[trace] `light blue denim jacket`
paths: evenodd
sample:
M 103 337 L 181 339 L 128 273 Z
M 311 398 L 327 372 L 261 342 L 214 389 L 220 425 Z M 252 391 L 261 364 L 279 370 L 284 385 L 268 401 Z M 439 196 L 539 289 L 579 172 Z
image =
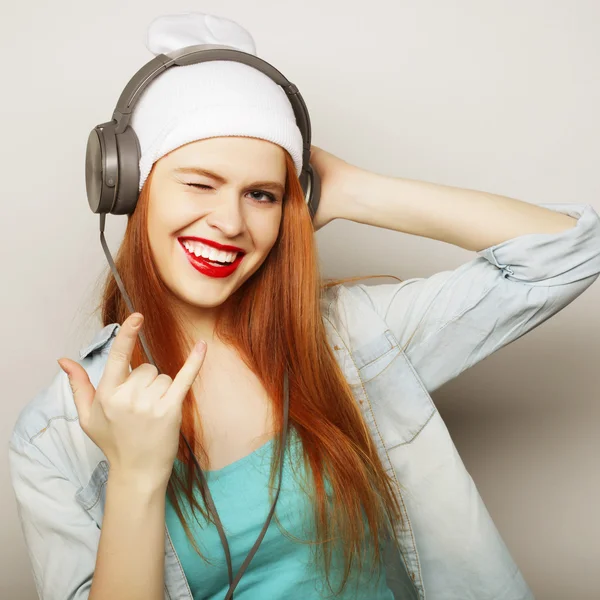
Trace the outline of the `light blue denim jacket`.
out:
M 400 553 L 388 542 L 385 558 L 388 582 L 397 600 L 529 600 L 534 597 L 500 536 L 429 394 L 479 361 L 528 332 L 569 304 L 596 280 L 600 271 L 600 218 L 589 204 L 545 204 L 541 206 L 579 218 L 575 227 L 556 234 L 526 234 L 478 252 L 478 256 L 454 270 L 395 283 L 377 285 L 333 286 L 322 299 L 322 312 L 331 345 L 377 445 L 382 463 L 394 480 L 406 526 L 396 528 L 401 544 Z M 88 597 L 99 543 L 109 466 L 105 456 L 81 429 L 67 377 L 60 369 L 52 382 L 23 408 L 16 422 L 9 444 L 11 478 L 38 593 L 43 600 L 80 600 Z M 94 386 L 99 382 L 118 323 L 103 327 L 80 353 L 80 364 L 86 369 Z M 193 600 L 170 537 L 165 526 L 165 600 Z

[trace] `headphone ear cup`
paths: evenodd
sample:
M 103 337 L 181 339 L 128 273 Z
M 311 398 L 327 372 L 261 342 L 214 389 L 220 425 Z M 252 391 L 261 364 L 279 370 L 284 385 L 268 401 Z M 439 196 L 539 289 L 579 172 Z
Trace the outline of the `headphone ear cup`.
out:
M 89 133 L 86 151 L 86 165 L 85 169 L 86 179 L 86 188 L 89 206 L 94 213 L 109 213 L 112 207 L 117 183 L 117 151 L 113 127 L 106 127 L 111 124 L 106 123 L 97 126 Z
M 128 125 L 123 132 L 115 135 L 118 160 L 117 193 L 114 205 L 110 214 L 121 215 L 125 214 L 130 215 L 134 213 L 138 198 L 140 148 L 138 139 L 134 130 Z
M 311 219 L 313 219 L 317 211 L 320 199 L 321 187 L 320 177 L 317 172 L 310 163 L 309 163 L 306 169 L 302 171 L 300 178 L 301 184 L 305 195 L 305 199 L 309 209 Z

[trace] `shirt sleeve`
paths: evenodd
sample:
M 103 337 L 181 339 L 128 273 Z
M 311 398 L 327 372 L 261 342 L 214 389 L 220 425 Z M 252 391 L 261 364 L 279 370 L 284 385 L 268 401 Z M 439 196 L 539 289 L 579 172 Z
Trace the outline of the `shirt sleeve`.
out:
M 556 233 L 522 235 L 477 252 L 477 257 L 454 270 L 439 272 L 428 278 L 413 278 L 398 284 L 360 285 L 377 312 L 386 322 L 430 393 L 494 352 L 530 331 L 561 310 L 581 294 L 597 279 L 600 272 L 600 218 L 591 205 L 575 204 L 541 204 L 540 206 L 577 218 L 575 227 Z
M 13 432 L 9 444 L 9 462 L 11 479 L 17 503 L 17 508 L 39 598 L 43 600 L 83 600 L 89 597 L 100 536 L 100 529 L 89 515 L 77 502 L 75 498 L 77 487 L 60 473 L 45 455 L 35 445 Z

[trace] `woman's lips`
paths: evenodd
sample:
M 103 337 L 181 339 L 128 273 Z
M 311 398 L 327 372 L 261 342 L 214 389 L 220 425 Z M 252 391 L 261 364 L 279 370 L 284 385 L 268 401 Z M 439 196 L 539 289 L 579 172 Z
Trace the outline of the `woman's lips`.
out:
M 196 270 L 205 275 L 212 277 L 222 278 L 231 275 L 237 268 L 245 255 L 243 253 L 239 253 L 234 261 L 230 265 L 224 266 L 216 266 L 212 265 L 205 259 L 189 252 L 180 241 L 180 245 L 184 252 L 189 262 Z

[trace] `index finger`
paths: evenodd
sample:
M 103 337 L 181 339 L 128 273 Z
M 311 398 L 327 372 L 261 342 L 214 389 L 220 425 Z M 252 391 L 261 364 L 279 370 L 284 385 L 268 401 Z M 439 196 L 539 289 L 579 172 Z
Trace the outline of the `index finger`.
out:
M 140 313 L 132 313 L 123 323 L 116 336 L 110 348 L 105 368 L 99 385 L 106 389 L 110 390 L 124 383 L 129 376 L 129 369 L 132 355 L 143 320 L 143 315 Z M 139 324 L 135 325 L 138 318 Z
M 206 342 L 199 342 L 192 351 L 184 364 L 177 374 L 164 396 L 169 401 L 177 401 L 182 402 L 198 375 L 203 364 L 207 348 Z

